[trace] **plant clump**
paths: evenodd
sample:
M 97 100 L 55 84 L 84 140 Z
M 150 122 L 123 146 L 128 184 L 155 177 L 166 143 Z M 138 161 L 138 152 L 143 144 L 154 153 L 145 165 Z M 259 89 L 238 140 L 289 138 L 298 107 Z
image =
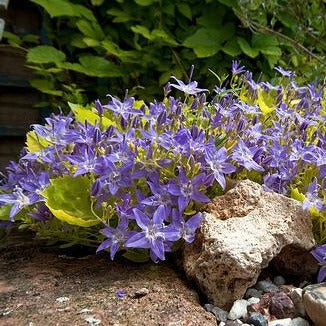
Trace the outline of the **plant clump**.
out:
M 107 104 L 96 101 L 94 105 L 84 107 L 70 103 L 71 111 L 68 115 L 51 115 L 44 125 L 33 125 L 18 163 L 11 161 L 1 187 L 0 202 L 0 218 L 3 226 L 18 224 L 19 228 L 33 229 L 39 237 L 61 242 L 65 246 L 77 244 L 97 247 L 97 251 L 108 250 L 112 260 L 120 250 L 125 257 L 137 261 L 145 261 L 150 256 L 153 261 L 165 260 L 165 253 L 176 250 L 182 241 L 191 243 L 201 222 L 203 206 L 225 190 L 230 179 L 250 179 L 264 185 L 265 189 L 283 194 L 302 201 L 303 209 L 311 211 L 316 240 L 321 244 L 326 242 L 326 193 L 325 188 L 326 166 L 326 92 L 322 85 L 298 85 L 292 72 L 277 68 L 281 76 L 278 85 L 253 80 L 252 74 L 237 62 L 233 62 L 231 79 L 227 80 L 218 78 L 219 83 L 212 92 L 199 88 L 196 81 L 184 82 L 176 78 L 164 88 L 164 100 L 149 103 L 126 96 L 123 100 L 108 96 Z M 183 98 L 169 96 L 175 89 Z

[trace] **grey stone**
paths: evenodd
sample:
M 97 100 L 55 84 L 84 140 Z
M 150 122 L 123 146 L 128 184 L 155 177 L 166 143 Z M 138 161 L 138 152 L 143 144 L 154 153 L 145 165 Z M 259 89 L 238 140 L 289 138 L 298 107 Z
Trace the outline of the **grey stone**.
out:
M 276 276 L 273 280 L 273 283 L 277 286 L 285 285 L 286 281 L 284 277 L 280 275 Z
M 270 281 L 264 280 L 263 281 L 259 281 L 255 286 L 257 290 L 264 292 L 274 292 L 279 290 L 278 286 L 277 286 Z
M 300 317 L 298 317 L 293 319 L 292 320 L 290 326 L 310 326 L 309 322 L 306 320 Z
M 205 304 L 204 306 L 207 311 L 210 312 L 216 316 L 217 321 L 221 322 L 225 322 L 228 318 L 228 312 L 222 309 L 211 304 Z
M 326 326 L 326 282 L 318 284 L 310 285 L 303 289 L 303 301 L 306 312 L 310 319 L 314 322 L 315 326 Z
M 228 315 L 228 319 L 233 320 L 239 319 L 241 318 L 246 319 L 248 315 L 247 308 L 248 304 L 249 304 L 247 300 L 239 299 L 241 300 L 236 300 L 233 304 L 233 305 Z
M 188 278 L 194 280 L 212 303 L 224 309 L 230 309 L 234 301 L 243 297 L 247 289 L 256 283 L 262 269 L 266 268 L 272 260 L 278 258 L 278 266 L 282 267 L 284 273 L 306 275 L 317 272 L 318 265 L 309 253 L 315 243 L 312 232 L 311 218 L 308 213 L 303 211 L 300 202 L 276 193 L 264 191 L 262 186 L 248 180 L 242 180 L 224 195 L 214 198 L 206 209 L 208 213 L 204 213 L 202 222 L 194 242 L 183 249 L 183 266 Z
M 290 294 L 290 297 L 294 304 L 297 317 L 298 316 L 305 317 L 306 315 L 305 306 L 304 308 L 303 299 L 303 294 L 302 296 L 303 290 L 300 288 L 296 288 L 292 290 Z
M 212 311 L 211 311 L 215 316 L 217 320 L 217 321 L 224 322 L 228 319 L 228 312 L 218 307 L 213 307 Z
M 246 299 L 253 297 L 260 298 L 262 294 L 262 291 L 260 291 L 254 288 L 248 288 L 246 292 L 244 298 L 245 296 L 245 300 Z
M 268 321 L 266 317 L 262 314 L 258 312 L 253 312 L 252 314 L 251 312 L 247 321 L 249 321 L 247 322 L 255 326 L 266 326 L 268 325 Z

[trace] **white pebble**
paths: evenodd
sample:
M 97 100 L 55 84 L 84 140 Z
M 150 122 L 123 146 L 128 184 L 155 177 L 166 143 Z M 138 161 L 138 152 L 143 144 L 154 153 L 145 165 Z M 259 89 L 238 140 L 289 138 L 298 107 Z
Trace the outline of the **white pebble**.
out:
M 93 326 L 96 326 L 100 324 L 101 322 L 101 320 L 99 319 L 97 319 L 93 316 L 87 316 L 85 319 L 85 321 L 89 324 Z
M 248 301 L 246 300 L 240 299 L 242 300 L 236 300 L 233 305 L 229 313 L 228 318 L 228 319 L 233 320 L 239 319 L 241 318 L 246 319 L 248 315 L 247 311 Z
M 67 297 L 60 297 L 56 298 L 56 301 L 60 303 L 63 303 L 69 301 L 69 298 Z

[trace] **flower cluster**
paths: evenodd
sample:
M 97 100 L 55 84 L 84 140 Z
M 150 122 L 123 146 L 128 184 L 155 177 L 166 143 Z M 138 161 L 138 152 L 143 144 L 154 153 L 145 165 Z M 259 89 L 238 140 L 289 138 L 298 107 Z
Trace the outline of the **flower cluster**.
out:
M 45 125 L 33 125 L 33 130 L 27 134 L 27 145 L 20 158 L 19 163 L 11 162 L 1 188 L 0 201 L 0 219 L 19 223 L 36 231 L 40 236 L 68 242 L 92 245 L 100 244 L 97 251 L 109 250 L 112 260 L 120 249 L 130 259 L 141 259 L 139 255 L 149 254 L 153 261 L 164 260 L 166 252 L 174 250 L 182 239 L 189 243 L 193 241 L 196 230 L 200 224 L 202 207 L 212 198 L 225 190 L 229 179 L 249 178 L 262 184 L 268 190 L 291 196 L 303 202 L 303 208 L 312 212 L 318 224 L 316 236 L 320 242 L 326 242 L 325 213 L 326 141 L 326 113 L 325 90 L 317 85 L 298 86 L 293 74 L 278 67 L 281 77 L 279 85 L 273 85 L 267 82 L 256 82 L 245 68 L 234 61 L 230 80 L 216 88 L 210 93 L 205 89 L 200 89 L 195 81 L 183 82 L 175 78 L 175 83 L 168 84 L 164 89 L 165 99 L 148 104 L 127 96 L 122 100 L 110 96 L 106 104 L 96 101 L 94 106 L 87 107 L 71 104 L 71 113 L 66 116 L 61 114 L 48 117 Z M 185 99 L 169 96 L 172 90 L 185 93 Z M 212 98 L 209 102 L 206 98 L 207 94 Z

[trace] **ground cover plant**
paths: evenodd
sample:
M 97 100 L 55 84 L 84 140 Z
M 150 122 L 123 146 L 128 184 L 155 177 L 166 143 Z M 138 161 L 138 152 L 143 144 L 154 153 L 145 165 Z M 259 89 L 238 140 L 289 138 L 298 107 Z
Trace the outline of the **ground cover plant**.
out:
M 279 64 L 295 70 L 302 80 L 316 81 L 322 79 L 326 70 L 325 61 L 326 45 L 326 6 L 323 0 L 270 0 L 266 1 L 248 0 L 223 0 L 213 1 L 185 0 L 181 1 L 167 0 L 118 0 L 114 1 L 92 0 L 29 0 L 43 15 L 42 29 L 39 35 L 21 35 L 13 34 L 8 23 L 4 38 L 8 43 L 26 52 L 26 65 L 34 71 L 30 84 L 44 94 L 38 105 L 56 110 L 58 106 L 65 107 L 67 101 L 83 104 L 89 103 L 95 98 L 101 97 L 110 92 L 121 96 L 121 90 L 129 88 L 131 97 L 137 95 L 147 100 L 160 95 L 160 89 L 169 79 L 171 74 L 180 79 L 189 79 L 187 69 L 192 64 L 196 64 L 196 78 L 208 87 L 214 87 L 215 79 L 208 69 L 214 67 L 220 75 L 228 72 L 229 64 L 232 58 L 239 58 L 257 75 L 262 74 L 264 78 L 269 80 L 275 76 L 273 68 Z
M 71 111 L 68 115 L 59 114 L 46 118 L 46 125 L 33 125 L 18 163 L 12 161 L 2 182 L 0 198 L 0 218 L 4 227 L 15 224 L 21 229 L 32 229 L 39 237 L 61 242 L 65 246 L 77 244 L 97 247 L 97 251 L 108 250 L 112 260 L 119 250 L 127 258 L 138 261 L 146 260 L 150 256 L 153 261 L 165 260 L 165 252 L 175 251 L 183 241 L 191 243 L 200 224 L 204 205 L 227 189 L 229 180 L 248 178 L 264 185 L 265 189 L 283 194 L 302 201 L 303 208 L 311 212 L 317 243 L 326 243 L 326 94 L 324 85 L 297 85 L 293 72 L 277 67 L 280 79 L 277 85 L 253 80 L 251 73 L 234 60 L 230 79 L 225 80 L 216 76 L 218 84 L 213 90 L 202 89 L 191 79 L 185 82 L 173 77 L 164 88 L 164 99 L 147 104 L 126 94 L 122 100 L 109 96 L 105 103 L 98 102 L 86 107 L 70 103 Z M 321 246 L 313 254 L 325 264 L 325 246 Z M 319 279 L 325 276 L 324 267 Z

